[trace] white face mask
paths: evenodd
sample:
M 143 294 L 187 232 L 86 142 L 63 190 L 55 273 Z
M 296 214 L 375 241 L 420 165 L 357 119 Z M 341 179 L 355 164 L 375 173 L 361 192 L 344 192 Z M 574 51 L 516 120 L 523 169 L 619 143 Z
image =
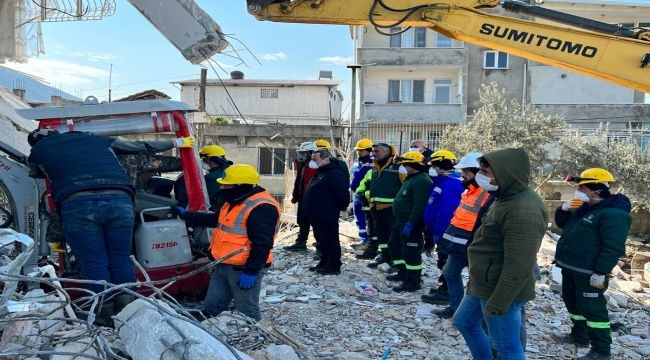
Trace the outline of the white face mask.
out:
M 310 167 L 308 168 L 314 169 L 318 169 L 319 166 L 317 162 L 313 160 L 310 160 L 308 166 Z
M 206 163 L 204 162 L 203 161 L 201 165 L 203 169 L 208 171 L 212 169 L 212 167 Z
M 421 148 L 409 148 L 409 152 L 421 152 Z
M 583 202 L 589 202 L 590 200 L 590 199 L 587 194 L 579 190 L 575 190 L 574 194 L 574 198 L 575 198 Z
M 436 171 L 434 170 L 436 169 L 430 168 L 428 171 L 429 176 L 432 177 L 437 177 L 438 175 Z
M 498 185 L 491 184 L 492 178 L 482 174 L 480 172 L 475 175 L 475 180 L 478 185 L 482 188 L 487 191 L 495 191 L 499 189 Z
M 398 170 L 398 171 L 400 174 L 404 174 L 404 175 L 408 174 L 408 172 L 406 168 L 402 165 L 401 164 Z

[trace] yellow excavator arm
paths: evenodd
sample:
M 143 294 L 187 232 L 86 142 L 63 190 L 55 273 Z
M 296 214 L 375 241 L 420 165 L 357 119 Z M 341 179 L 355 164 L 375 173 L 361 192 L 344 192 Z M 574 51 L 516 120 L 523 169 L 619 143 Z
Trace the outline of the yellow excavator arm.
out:
M 428 27 L 450 38 L 485 47 L 598 78 L 650 94 L 650 32 L 642 29 L 629 29 L 534 6 L 518 1 L 478 0 L 444 0 L 433 3 L 423 0 L 247 0 L 248 11 L 259 20 L 283 22 L 354 25 L 372 25 L 378 30 L 409 26 Z M 484 10 L 501 6 L 507 10 L 549 20 L 570 26 L 554 25 L 495 14 Z

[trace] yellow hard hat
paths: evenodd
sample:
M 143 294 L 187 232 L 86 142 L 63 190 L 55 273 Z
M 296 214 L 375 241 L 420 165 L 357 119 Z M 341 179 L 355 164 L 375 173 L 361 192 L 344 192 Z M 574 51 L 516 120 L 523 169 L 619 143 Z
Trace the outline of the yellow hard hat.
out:
M 314 142 L 319 150 L 326 149 L 330 149 L 331 147 L 330 143 L 327 141 L 323 139 L 319 139 Z
M 604 169 L 600 168 L 590 168 L 583 171 L 578 178 L 575 179 L 578 185 L 593 183 L 608 183 L 616 181 L 612 174 L 608 171 Z
M 363 150 L 367 149 L 372 148 L 373 144 L 372 140 L 363 138 L 365 139 L 360 139 L 356 144 L 354 148 L 356 150 Z
M 422 153 L 415 151 L 410 151 L 405 153 L 398 159 L 397 163 L 400 164 L 414 163 L 418 163 L 422 164 L 424 157 Z
M 226 168 L 224 177 L 220 178 L 216 180 L 219 184 L 230 185 L 236 185 L 247 184 L 254 185 L 259 184 L 260 180 L 259 175 L 257 171 L 253 166 L 246 164 L 235 164 Z
M 454 165 L 456 163 L 457 159 L 454 153 L 448 150 L 438 150 L 431 155 L 430 160 L 428 164 L 431 165 L 431 163 L 444 160 L 451 160 Z
M 226 152 L 225 151 L 221 146 L 212 144 L 214 145 L 207 145 L 200 149 L 199 154 L 201 158 L 206 157 L 215 157 L 226 156 Z

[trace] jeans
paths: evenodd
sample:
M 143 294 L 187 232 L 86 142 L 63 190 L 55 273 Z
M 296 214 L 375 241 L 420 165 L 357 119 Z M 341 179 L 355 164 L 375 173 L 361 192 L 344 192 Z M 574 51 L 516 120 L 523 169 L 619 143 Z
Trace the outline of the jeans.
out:
M 443 275 L 446 280 L 449 294 L 449 306 L 454 310 L 458 309 L 464 294 L 464 286 L 462 276 L 462 270 L 468 265 L 466 257 L 451 252 L 443 268 Z
M 79 265 L 83 277 L 90 280 L 104 280 L 110 283 L 117 284 L 135 282 L 135 274 L 130 258 L 132 251 L 132 238 L 134 223 L 134 209 L 131 197 L 127 194 L 98 194 L 76 197 L 64 200 L 61 206 L 61 218 L 64 235 Z M 98 284 L 88 284 L 86 288 L 96 293 L 103 291 L 104 287 Z
M 229 309 L 231 302 L 234 302 L 234 306 L 236 310 L 257 321 L 261 321 L 261 313 L 259 307 L 259 296 L 261 289 L 262 278 L 267 270 L 263 268 L 258 274 L 254 287 L 250 289 L 244 290 L 240 289 L 238 284 L 239 278 L 242 273 L 242 267 L 225 264 L 219 264 L 213 269 L 209 285 L 204 303 L 204 311 L 211 316 L 216 316 Z
M 514 300 L 506 314 L 497 316 L 484 316 L 484 310 L 487 300 L 471 295 L 465 295 L 452 319 L 453 324 L 463 336 L 472 355 L 473 359 L 484 360 L 493 360 L 492 346 L 496 349 L 501 359 L 508 360 L 524 360 L 525 356 L 519 334 L 522 320 L 521 315 L 521 309 L 527 302 Z M 489 331 L 489 337 L 481 327 L 480 322 L 484 317 Z

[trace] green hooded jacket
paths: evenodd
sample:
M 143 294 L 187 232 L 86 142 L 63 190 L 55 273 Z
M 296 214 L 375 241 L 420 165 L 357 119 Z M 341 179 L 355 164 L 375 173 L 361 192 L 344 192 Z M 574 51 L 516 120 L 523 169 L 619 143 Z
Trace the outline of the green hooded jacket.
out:
M 535 298 L 535 280 L 533 274 L 536 263 L 536 257 L 548 224 L 548 215 L 542 199 L 529 185 L 530 177 L 530 161 L 527 153 L 522 148 L 513 148 L 488 153 L 483 156 L 490 165 L 500 189 L 496 193 L 497 198 L 481 219 L 481 226 L 477 229 L 472 243 L 468 248 L 469 271 L 470 277 L 467 293 L 480 298 L 487 299 L 485 313 L 494 315 L 505 314 L 514 300 L 527 301 Z

